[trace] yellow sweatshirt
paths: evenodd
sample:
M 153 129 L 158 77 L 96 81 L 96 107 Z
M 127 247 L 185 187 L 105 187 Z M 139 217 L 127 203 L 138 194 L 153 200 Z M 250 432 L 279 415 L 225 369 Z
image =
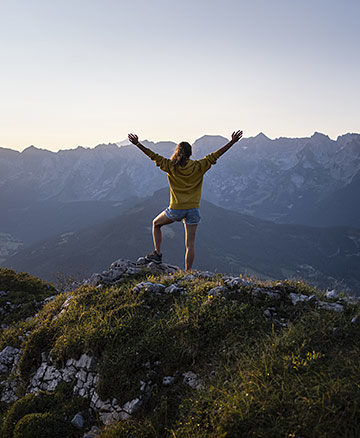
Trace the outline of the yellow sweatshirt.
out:
M 153 152 L 150 149 L 146 148 L 146 153 L 155 163 L 160 169 L 167 173 L 170 190 L 170 203 L 169 208 L 174 209 L 184 209 L 199 208 L 200 204 L 203 176 L 217 160 L 222 154 L 219 150 L 206 156 L 202 159 L 198 160 L 188 160 L 185 166 L 178 166 L 176 171 L 171 160 Z

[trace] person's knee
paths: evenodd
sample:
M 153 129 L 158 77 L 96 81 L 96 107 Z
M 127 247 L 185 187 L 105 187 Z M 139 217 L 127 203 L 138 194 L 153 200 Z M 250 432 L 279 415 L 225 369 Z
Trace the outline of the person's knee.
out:
M 161 224 L 159 220 L 156 218 L 155 218 L 152 223 L 153 224 L 153 228 L 154 227 L 160 228 L 163 224 Z

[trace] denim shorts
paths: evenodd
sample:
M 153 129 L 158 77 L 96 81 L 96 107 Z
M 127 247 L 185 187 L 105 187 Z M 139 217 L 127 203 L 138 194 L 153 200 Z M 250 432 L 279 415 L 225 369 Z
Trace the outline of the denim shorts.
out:
M 187 224 L 198 224 L 200 221 L 200 212 L 199 208 L 185 209 L 173 209 L 167 208 L 165 211 L 166 216 L 170 219 L 174 221 L 182 221 Z

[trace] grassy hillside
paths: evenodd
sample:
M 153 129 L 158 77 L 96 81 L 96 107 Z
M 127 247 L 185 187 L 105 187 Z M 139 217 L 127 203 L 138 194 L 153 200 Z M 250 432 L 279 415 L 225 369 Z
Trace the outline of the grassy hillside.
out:
M 5 374 L 0 379 L 18 379 L 17 394 L 18 402 L 2 405 L 2 437 L 23 437 L 82 436 L 93 424 L 101 428 L 101 437 L 267 437 L 357 437 L 360 432 L 360 329 L 359 321 L 360 305 L 357 301 L 316 290 L 304 283 L 287 281 L 265 283 L 255 279 L 231 278 L 216 274 L 197 273 L 193 276 L 180 271 L 172 275 L 158 275 L 142 272 L 126 276 L 117 285 L 96 287 L 82 286 L 72 292 L 61 294 L 43 307 L 37 315 L 15 324 L 1 332 L 0 350 L 9 345 L 21 350 L 16 376 Z M 96 359 L 97 393 L 102 400 L 122 406 L 130 401 L 141 400 L 134 412 L 125 419 L 118 415 L 104 428 L 100 411 L 88 413 L 89 399 L 77 396 L 69 397 L 74 391 L 74 381 L 61 382 L 54 391 L 40 391 L 40 396 L 25 395 L 30 381 L 46 356 L 59 371 L 70 360 L 79 360 L 84 353 Z M 83 413 L 85 424 L 80 431 L 70 424 L 71 418 L 79 411 Z
M 45 299 L 57 293 L 57 289 L 53 285 L 33 276 L 23 272 L 18 273 L 9 269 L 0 267 L 0 323 L 5 326 L 9 324 L 33 315 L 38 308 L 44 304 Z

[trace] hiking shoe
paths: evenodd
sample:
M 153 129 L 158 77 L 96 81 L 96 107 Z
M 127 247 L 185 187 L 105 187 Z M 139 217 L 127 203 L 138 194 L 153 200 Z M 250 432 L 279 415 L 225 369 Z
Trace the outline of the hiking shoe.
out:
M 162 254 L 158 254 L 155 250 L 153 252 L 145 256 L 145 260 L 148 262 L 153 262 L 158 264 L 162 263 Z

